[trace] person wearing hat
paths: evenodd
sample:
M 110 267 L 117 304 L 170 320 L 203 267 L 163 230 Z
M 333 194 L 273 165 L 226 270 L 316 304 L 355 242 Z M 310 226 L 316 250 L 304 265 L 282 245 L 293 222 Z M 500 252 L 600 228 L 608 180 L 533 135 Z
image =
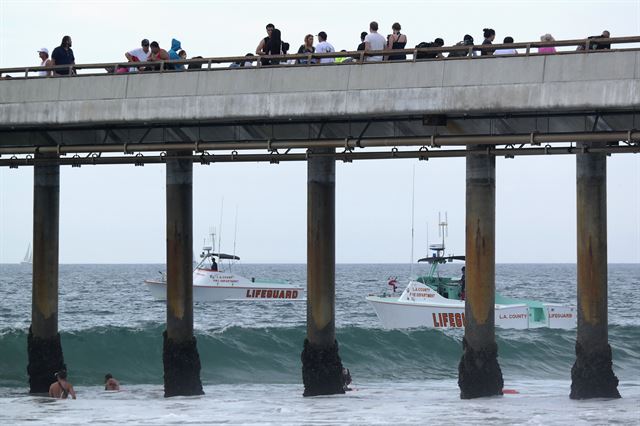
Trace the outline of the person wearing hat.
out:
M 331 53 L 336 52 L 334 48 L 330 43 L 325 40 L 327 40 L 327 36 L 326 32 L 322 31 L 317 34 L 319 43 L 316 46 L 316 53 Z M 331 63 L 335 62 L 335 58 L 320 58 L 320 63 Z
M 149 40 L 145 38 L 141 42 L 141 47 L 133 49 L 125 53 L 125 56 L 129 62 L 145 62 L 148 60 L 150 53 L 150 45 Z M 133 67 L 129 69 L 130 72 L 134 72 L 138 70 L 138 68 Z
M 47 48 L 43 47 L 44 48 L 41 48 L 37 51 L 41 60 L 41 62 L 40 66 L 43 67 L 47 67 L 51 66 L 51 61 L 49 58 L 49 53 Z M 51 71 L 49 71 L 43 70 L 38 72 L 39 77 L 40 76 L 49 76 L 51 75 Z

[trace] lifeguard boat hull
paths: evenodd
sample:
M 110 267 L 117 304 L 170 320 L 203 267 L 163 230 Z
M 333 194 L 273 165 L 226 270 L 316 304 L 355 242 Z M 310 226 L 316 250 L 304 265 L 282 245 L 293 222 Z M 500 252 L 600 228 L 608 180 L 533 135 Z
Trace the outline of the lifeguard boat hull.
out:
M 464 328 L 465 322 L 465 301 L 446 299 L 429 287 L 421 283 L 412 281 L 399 297 L 392 294 L 384 296 L 369 295 L 366 299 L 373 307 L 384 328 L 389 329 L 420 328 Z M 515 304 L 495 304 L 495 325 L 500 328 L 521 329 L 544 327 L 569 329 L 575 327 L 575 308 L 557 304 L 544 304 L 544 315 L 540 318 L 535 318 L 529 306 L 523 302 Z
M 197 302 L 242 301 L 305 301 L 304 291 L 302 287 L 292 285 L 285 282 L 267 281 L 246 278 L 232 273 L 208 270 L 208 269 L 197 268 L 193 275 L 193 299 Z M 159 300 L 166 300 L 167 285 L 164 280 L 144 280 L 153 297 Z

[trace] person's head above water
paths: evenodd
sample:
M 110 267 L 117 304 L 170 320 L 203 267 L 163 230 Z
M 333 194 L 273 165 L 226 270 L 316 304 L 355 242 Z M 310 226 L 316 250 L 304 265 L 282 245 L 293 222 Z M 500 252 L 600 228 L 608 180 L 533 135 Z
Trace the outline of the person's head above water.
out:
M 113 378 L 112 374 L 108 373 L 105 376 L 105 382 L 109 381 L 108 380 Z
M 61 370 L 55 373 L 55 377 L 58 379 L 61 379 L 66 380 L 67 376 L 67 374 L 66 370 Z

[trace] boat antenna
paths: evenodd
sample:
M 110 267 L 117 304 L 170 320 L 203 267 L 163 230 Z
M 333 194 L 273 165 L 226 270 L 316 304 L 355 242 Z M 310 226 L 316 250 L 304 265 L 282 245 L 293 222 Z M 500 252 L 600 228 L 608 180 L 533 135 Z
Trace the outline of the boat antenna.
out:
M 429 223 L 427 220 L 426 225 L 426 234 L 427 248 L 428 250 L 429 242 Z M 427 249 L 427 253 L 429 253 L 428 251 Z
M 215 227 L 211 226 L 209 230 L 209 234 L 211 238 L 211 252 L 215 252 L 215 238 L 216 232 Z M 206 239 L 205 237 L 203 246 L 206 246 Z
M 221 253 L 221 233 L 222 227 L 223 211 L 224 201 L 224 197 L 222 197 L 221 204 L 220 222 L 219 226 L 218 239 L 218 253 Z
M 411 218 L 411 239 L 410 262 L 410 272 L 409 276 L 411 277 L 413 276 L 414 242 L 414 230 L 415 208 L 415 164 L 413 165 L 412 184 L 412 195 Z
M 234 230 L 234 237 L 233 250 L 232 254 L 235 259 L 236 249 L 237 232 L 238 212 L 238 205 L 236 205 L 235 219 Z M 231 265 L 233 264 L 231 261 L 230 266 L 230 271 L 231 269 Z

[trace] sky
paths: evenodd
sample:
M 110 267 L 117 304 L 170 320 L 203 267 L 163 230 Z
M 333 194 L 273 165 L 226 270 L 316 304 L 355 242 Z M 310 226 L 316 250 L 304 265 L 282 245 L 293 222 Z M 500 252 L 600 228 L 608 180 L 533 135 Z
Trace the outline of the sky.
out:
M 483 27 L 495 28 L 497 41 L 508 35 L 519 41 L 536 41 L 543 33 L 551 33 L 557 40 L 581 38 L 609 30 L 613 36 L 640 36 L 640 1 L 480 1 L 476 2 L 278 1 L 22 1 L 0 0 L 0 68 L 40 64 L 36 51 L 43 46 L 51 51 L 66 33 L 72 36 L 76 63 L 98 63 L 122 60 L 125 52 L 139 46 L 141 38 L 156 40 L 165 48 L 173 37 L 179 39 L 189 56 L 235 56 L 254 51 L 270 21 L 283 31 L 283 38 L 296 50 L 306 34 L 325 31 L 336 49 L 354 50 L 371 20 L 379 21 L 382 35 L 390 32 L 392 23 L 399 22 L 410 46 L 442 36 L 448 46 L 458 41 L 468 32 L 481 42 Z M 428 243 L 438 242 L 438 212 L 448 213 L 447 253 L 464 252 L 465 182 L 465 161 L 453 159 L 336 162 L 336 259 L 338 263 L 407 263 L 411 260 L 412 203 L 415 199 L 414 260 L 425 255 Z M 222 251 L 237 253 L 245 263 L 306 263 L 306 164 L 302 163 L 194 165 L 194 251 L 198 253 L 211 226 L 221 231 Z M 124 166 L 61 167 L 60 218 L 60 263 L 165 263 L 165 166 L 149 165 L 144 167 Z M 496 167 L 496 261 L 500 263 L 574 263 L 576 259 L 576 184 L 574 156 L 497 158 Z M 608 157 L 608 261 L 614 263 L 640 263 L 640 155 L 625 154 Z M 0 263 L 19 263 L 32 239 L 33 167 L 0 168 Z M 415 170 L 415 196 L 412 191 Z

